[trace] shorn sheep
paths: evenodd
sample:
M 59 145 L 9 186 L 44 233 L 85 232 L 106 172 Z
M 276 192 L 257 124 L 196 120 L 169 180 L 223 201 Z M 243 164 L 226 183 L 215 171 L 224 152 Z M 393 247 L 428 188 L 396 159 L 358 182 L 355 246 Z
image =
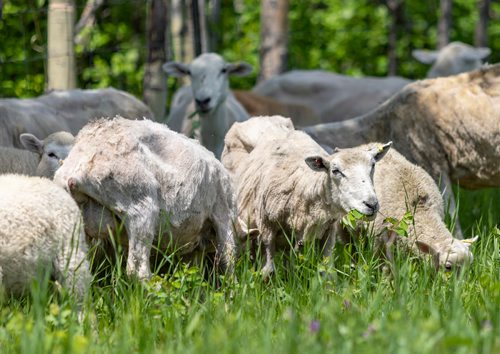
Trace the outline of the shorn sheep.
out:
M 57 131 L 66 131 L 75 134 L 87 123 L 93 119 L 120 115 L 126 118 L 135 119 L 144 117 L 150 119 L 154 118 L 148 107 L 142 102 L 130 94 L 113 88 L 84 90 L 79 89 L 55 91 L 35 98 L 23 99 L 16 99 L 12 98 L 0 99 L 0 146 L 23 148 L 18 136 L 24 133 L 31 133 L 38 137 L 45 137 Z
M 98 232 L 101 217 L 95 219 L 95 210 L 100 206 L 108 225 L 102 225 L 103 229 L 114 226 L 112 213 L 123 222 L 128 239 L 127 273 L 143 279 L 150 277 L 150 254 L 153 244 L 158 245 L 161 251 L 176 251 L 182 255 L 202 249 L 209 253 L 215 251 L 218 263 L 229 271 L 233 270 L 235 251 L 233 223 L 236 219 L 236 202 L 229 175 L 222 165 L 210 152 L 195 141 L 170 130 L 164 125 L 147 120 L 134 121 L 116 117 L 110 120 L 102 119 L 89 124 L 78 134 L 73 148 L 54 178 L 57 183 L 69 190 L 82 208 L 87 232 Z M 101 235 L 87 234 L 92 239 Z
M 261 272 L 266 276 L 274 271 L 274 257 L 275 247 L 283 244 L 282 230 L 289 235 L 295 232 L 297 245 L 315 238 L 325 240 L 326 244 L 325 253 L 330 252 L 335 240 L 334 223 L 351 210 L 356 210 L 370 218 L 374 218 L 379 207 L 372 180 L 376 161 L 380 161 L 392 144 L 376 144 L 366 147 L 339 150 L 329 155 L 305 133 L 291 129 L 285 134 L 280 133 L 260 141 L 246 157 L 240 160 L 241 167 L 233 175 L 237 189 L 237 196 L 240 218 L 249 222 L 249 226 L 254 226 L 260 231 L 260 239 L 264 246 L 266 255 L 266 263 Z M 261 118 L 257 117 L 246 122 L 235 125 L 235 129 L 245 130 L 245 125 Z M 226 149 L 222 159 L 224 164 L 229 153 Z
M 0 176 L 0 285 L 9 293 L 16 295 L 25 293 L 29 288 L 31 281 L 39 275 L 41 268 L 47 267 L 61 284 L 74 292 L 80 304 L 90 284 L 91 276 L 86 258 L 87 248 L 84 237 L 83 228 L 80 211 L 76 203 L 68 193 L 48 179 L 43 178 L 9 174 Z
M 449 270 L 460 267 L 473 260 L 473 256 L 469 248 L 476 238 L 464 240 L 455 239 L 446 226 L 444 220 L 444 209 L 442 196 L 432 177 L 421 168 L 411 163 L 407 160 L 393 148 L 377 166 L 374 176 L 375 190 L 380 203 L 380 209 L 373 223 L 373 229 L 378 244 L 385 252 L 389 259 L 392 259 L 391 244 L 395 241 L 403 245 L 416 255 L 421 257 L 422 253 L 431 255 L 435 266 Z M 383 221 L 389 217 L 398 220 L 402 220 L 406 212 L 410 212 L 414 220 L 408 224 L 407 237 L 403 237 L 391 230 L 392 224 Z
M 397 77 L 366 77 L 358 78 L 317 70 L 295 70 L 274 77 L 269 80 L 260 83 L 254 88 L 253 92 L 276 100 L 285 103 L 300 104 L 313 110 L 324 123 L 345 120 L 370 112 L 412 81 L 408 79 Z M 448 76 L 477 69 L 481 67 L 483 59 L 489 55 L 491 49 L 485 48 L 475 48 L 461 42 L 453 42 L 438 51 L 415 50 L 413 54 L 416 59 L 424 63 L 433 64 L 426 77 L 437 77 Z
M 199 116 L 200 122 L 200 140 L 202 144 L 215 154 L 218 159 L 224 146 L 223 139 L 229 128 L 234 122 L 243 121 L 250 117 L 242 106 L 234 97 L 229 88 L 229 75 L 243 76 L 249 74 L 253 68 L 248 64 L 243 62 L 237 63 L 229 63 L 216 53 L 206 53 L 197 57 L 189 65 L 176 62 L 168 62 L 163 65 L 163 70 L 169 75 L 177 77 L 188 75 L 191 80 L 191 89 L 184 87 L 176 92 L 173 101 L 167 124 L 174 130 L 190 136 L 191 130 L 188 117 L 196 112 Z
M 43 176 L 52 179 L 54 174 L 68 154 L 73 144 L 74 140 L 73 135 L 67 132 L 56 132 L 41 140 L 32 134 L 26 133 L 21 135 L 20 140 L 27 150 L 18 149 L 16 148 L 0 147 L 0 174 L 12 173 L 33 176 Z
M 345 121 L 318 125 L 304 128 L 320 145 L 327 146 L 351 147 L 372 141 L 393 140 L 400 153 L 410 161 L 424 168 L 440 185 L 447 199 L 451 201 L 451 213 L 454 209 L 454 202 L 451 181 L 465 188 L 500 187 L 500 63 L 479 70 L 454 76 L 419 81 L 407 86 L 377 109 L 365 115 Z

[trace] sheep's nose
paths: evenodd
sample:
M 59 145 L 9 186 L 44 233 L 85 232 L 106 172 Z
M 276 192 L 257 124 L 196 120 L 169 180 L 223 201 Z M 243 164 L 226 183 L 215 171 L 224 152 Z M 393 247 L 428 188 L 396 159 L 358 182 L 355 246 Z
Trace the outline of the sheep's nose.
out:
M 365 201 L 363 202 L 365 206 L 366 206 L 371 210 L 373 214 L 377 212 L 379 208 L 379 204 L 377 200 L 373 201 Z
M 202 99 L 195 99 L 195 101 L 198 107 L 200 107 L 202 109 L 208 108 L 208 107 L 210 103 L 211 99 L 209 96 L 208 98 Z

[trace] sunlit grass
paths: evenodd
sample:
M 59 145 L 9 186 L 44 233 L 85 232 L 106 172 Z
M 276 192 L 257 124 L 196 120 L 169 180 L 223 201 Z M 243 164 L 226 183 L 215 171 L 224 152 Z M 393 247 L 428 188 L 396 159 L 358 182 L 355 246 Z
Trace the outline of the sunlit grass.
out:
M 389 276 L 383 271 L 384 261 L 376 256 L 369 241 L 362 240 L 353 245 L 337 245 L 333 257 L 324 260 L 312 246 L 297 254 L 292 251 L 279 253 L 276 260 L 277 272 L 269 281 L 264 281 L 259 272 L 263 260 L 253 262 L 246 253 L 239 259 L 234 277 L 213 276 L 196 268 L 174 263 L 164 277 L 156 276 L 144 285 L 129 279 L 119 267 L 111 267 L 93 286 L 84 306 L 84 321 L 79 324 L 75 311 L 75 300 L 44 277 L 33 286 L 32 295 L 21 300 L 4 296 L 1 303 L 0 330 L 0 352 L 5 353 L 155 353 L 322 353 L 326 352 L 357 353 L 500 353 L 500 232 L 497 227 L 500 209 L 495 203 L 498 190 L 480 194 L 460 191 L 460 214 L 463 230 L 480 235 L 479 241 L 473 246 L 474 263 L 459 273 L 436 273 L 430 263 L 416 260 L 402 252 L 395 251 L 396 272 Z

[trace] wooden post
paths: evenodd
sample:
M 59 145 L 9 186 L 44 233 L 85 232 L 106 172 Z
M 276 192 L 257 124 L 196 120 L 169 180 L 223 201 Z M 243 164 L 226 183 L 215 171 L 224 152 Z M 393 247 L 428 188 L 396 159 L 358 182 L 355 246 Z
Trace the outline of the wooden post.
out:
M 73 39 L 75 16 L 75 9 L 73 0 L 50 0 L 49 4 L 48 19 L 48 71 L 47 90 L 56 90 L 71 89 L 76 87 L 76 72 L 73 43 Z
M 259 81 L 266 80 L 285 71 L 287 67 L 288 46 L 288 14 L 289 4 L 288 0 L 261 0 L 261 37 L 260 60 L 261 69 Z
M 163 121 L 165 117 L 167 92 L 166 77 L 162 69 L 162 65 L 167 61 L 167 49 L 168 7 L 167 0 L 148 0 L 147 25 L 147 31 L 148 53 L 144 76 L 143 87 L 143 101 L 150 107 L 158 121 Z

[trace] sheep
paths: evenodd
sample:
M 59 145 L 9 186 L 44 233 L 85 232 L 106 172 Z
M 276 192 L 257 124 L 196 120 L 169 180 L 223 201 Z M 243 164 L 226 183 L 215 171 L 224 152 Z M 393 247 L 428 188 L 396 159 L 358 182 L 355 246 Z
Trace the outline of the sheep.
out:
M 489 56 L 492 51 L 488 48 L 482 47 L 476 48 L 461 42 L 452 42 L 441 49 L 437 51 L 413 50 L 412 53 L 413 57 L 422 63 L 427 64 L 433 64 L 427 74 L 427 78 L 432 78 L 449 76 L 475 70 L 482 66 L 482 60 Z
M 455 239 L 445 225 L 443 199 L 436 184 L 430 175 L 423 169 L 411 163 L 393 148 L 392 148 L 378 165 L 375 170 L 374 179 L 375 190 L 380 204 L 380 210 L 369 228 L 373 230 L 377 244 L 391 260 L 393 255 L 389 248 L 394 241 L 400 243 L 417 256 L 424 254 L 431 254 L 434 261 L 434 265 L 449 270 L 453 268 L 458 268 L 467 263 L 472 262 L 473 256 L 469 249 L 476 238 L 464 240 Z M 384 221 L 389 217 L 401 220 L 408 210 L 413 216 L 413 221 L 408 226 L 407 237 L 402 237 L 389 230 L 391 225 Z
M 303 129 L 320 144 L 326 146 L 350 147 L 373 141 L 393 140 L 398 147 L 400 153 L 414 163 L 422 167 L 437 181 L 450 204 L 450 212 L 454 212 L 455 206 L 451 183 L 454 182 L 466 188 L 500 187 L 500 64 L 485 67 L 473 72 L 442 78 L 424 80 L 409 85 L 377 109 L 367 114 L 347 121 L 317 125 Z M 458 238 L 462 236 L 459 223 L 454 231 Z
M 249 115 L 229 90 L 229 75 L 243 76 L 249 74 L 253 68 L 248 64 L 243 62 L 237 63 L 227 63 L 220 55 L 213 53 L 204 53 L 196 58 L 188 65 L 176 62 L 168 62 L 163 65 L 163 70 L 169 75 L 177 77 L 189 75 L 191 79 L 191 93 L 187 87 L 182 88 L 175 94 L 167 123 L 174 131 L 181 131 L 185 120 L 195 112 L 199 115 L 200 123 L 200 140 L 202 144 L 215 154 L 218 159 L 221 155 L 224 144 L 223 139 L 230 126 L 235 122 L 248 119 Z M 187 136 L 192 132 L 182 130 Z M 194 97 L 194 105 L 192 101 Z
M 60 91 L 54 91 L 48 94 L 29 99 L 0 99 L 0 146 L 23 148 L 18 136 L 24 133 L 30 133 L 36 136 L 45 136 L 58 131 L 67 131 L 75 135 L 86 123 L 93 119 L 119 114 L 127 118 L 137 118 L 142 117 L 153 118 L 152 113 L 146 105 L 128 93 L 111 88 L 106 89 L 84 90 L 79 89 Z
M 299 104 L 311 108 L 324 123 L 344 120 L 356 117 L 371 111 L 412 82 L 408 79 L 397 77 L 376 78 L 370 77 L 356 78 L 324 71 L 294 70 L 260 83 L 252 91 L 256 93 L 286 103 Z M 413 51 L 413 55 L 421 61 L 428 63 L 435 62 L 427 77 L 448 76 L 480 68 L 482 59 L 490 53 L 489 48 L 475 48 L 459 42 L 453 42 L 443 48 L 438 52 Z
M 40 140 L 32 134 L 27 133 L 21 134 L 20 140 L 27 150 L 5 147 L 0 147 L 0 174 L 12 173 L 33 176 L 43 176 L 52 179 L 56 170 L 58 169 L 62 162 L 68 154 L 74 142 L 74 136 L 67 132 L 57 132 L 50 135 L 43 140 Z
M 9 294 L 20 295 L 26 293 L 32 280 L 40 274 L 40 267 L 48 267 L 57 281 L 74 292 L 80 305 L 90 285 L 91 276 L 86 258 L 87 248 L 84 237 L 79 208 L 69 194 L 46 178 L 8 174 L 0 176 L 0 284 Z
M 278 115 L 291 118 L 294 125 L 299 126 L 307 126 L 321 123 L 321 121 L 314 111 L 308 107 L 299 104 L 287 103 L 283 103 L 265 96 L 259 95 L 251 91 L 243 90 L 231 90 L 238 101 L 243 106 L 250 116 L 269 116 Z
M 305 133 L 291 129 L 285 133 L 283 127 L 270 131 L 270 137 L 259 140 L 245 158 L 241 155 L 240 166 L 234 170 L 233 177 L 236 181 L 239 217 L 244 220 L 249 220 L 260 232 L 260 239 L 264 246 L 266 255 L 266 262 L 262 270 L 263 275 L 268 276 L 274 271 L 274 257 L 275 247 L 283 242 L 280 231 L 290 234 L 295 231 L 297 245 L 311 241 L 315 238 L 326 240 L 326 252 L 330 252 L 335 240 L 333 224 L 351 210 L 355 209 L 369 218 L 375 217 L 379 207 L 372 180 L 374 166 L 389 150 L 391 143 L 366 147 L 339 150 L 329 155 Z M 256 117 L 233 127 L 241 132 L 249 131 Z M 225 149 L 222 161 L 226 161 L 231 150 Z M 232 135 L 231 128 L 226 143 Z
M 235 253 L 234 231 L 232 223 L 236 220 L 235 197 L 228 174 L 214 155 L 195 141 L 170 130 L 164 125 L 147 120 L 137 121 L 127 120 L 121 117 L 110 119 L 101 119 L 90 123 L 78 134 L 73 148 L 63 164 L 55 174 L 54 181 L 69 190 L 82 209 L 87 231 L 96 233 L 86 236 L 92 238 L 101 237 L 98 233 L 100 220 L 91 215 L 98 215 L 95 210 L 103 210 L 105 220 L 110 228 L 114 228 L 112 212 L 123 223 L 128 239 L 127 273 L 146 280 L 151 275 L 149 257 L 153 241 L 164 251 L 176 249 L 179 254 L 186 254 L 200 248 L 210 253 L 215 248 L 219 264 L 229 272 L 233 269 Z

